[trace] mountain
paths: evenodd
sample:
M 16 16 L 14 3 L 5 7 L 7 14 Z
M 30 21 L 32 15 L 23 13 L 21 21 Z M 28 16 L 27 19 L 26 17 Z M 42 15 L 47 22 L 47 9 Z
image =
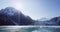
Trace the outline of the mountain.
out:
M 38 19 L 38 21 L 48 21 L 50 19 L 46 18 L 40 18 L 42 19 Z
M 37 20 L 34 20 L 28 16 L 23 14 L 22 12 L 12 7 L 8 7 L 4 9 L 1 9 L 0 12 L 0 25 L 56 25 L 54 26 L 59 25 L 60 25 L 60 16 L 58 17 L 54 17 L 50 19 L 46 18 L 42 18 Z
M 8 7 L 4 9 L 1 9 L 0 12 L 0 25 L 33 25 L 33 21 L 30 17 L 25 15 L 20 11 L 12 7 Z
M 46 18 L 41 19 L 36 21 L 36 23 L 35 21 L 36 25 L 46 25 L 51 26 L 49 25 L 53 26 L 51 25 L 55 26 L 60 25 L 60 16 L 58 17 L 54 17 L 48 20 L 48 18 L 46 21 Z
M 60 25 L 60 15 L 59 17 L 55 17 L 49 20 L 49 21 L 54 23 L 54 25 Z

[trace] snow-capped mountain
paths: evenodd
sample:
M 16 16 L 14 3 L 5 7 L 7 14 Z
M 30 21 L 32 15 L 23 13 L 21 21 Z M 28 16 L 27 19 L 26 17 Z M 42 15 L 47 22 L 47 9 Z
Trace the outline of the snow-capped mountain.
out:
M 57 26 L 55 25 L 60 25 L 60 16 L 58 17 L 54 17 L 50 19 L 44 18 L 41 19 L 36 21 L 35 24 L 38 25 L 52 25 Z
M 8 7 L 4 9 L 1 9 L 0 12 L 0 25 L 32 25 L 33 24 L 33 20 L 28 16 L 24 15 L 21 11 L 19 11 L 16 9 L 12 7 Z
M 3 14 L 1 13 L 12 16 L 13 15 L 15 14 L 15 9 L 11 7 L 7 7 L 7 8 L 1 10 L 0 13 Z
M 38 21 L 48 21 L 50 19 L 46 18 L 40 18 L 42 19 L 38 19 Z

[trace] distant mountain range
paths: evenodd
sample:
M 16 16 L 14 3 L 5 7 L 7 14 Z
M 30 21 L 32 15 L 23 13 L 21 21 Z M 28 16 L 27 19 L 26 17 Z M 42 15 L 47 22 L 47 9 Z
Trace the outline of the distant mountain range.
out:
M 45 18 L 36 19 L 39 21 L 46 21 L 51 19 Z
M 1 9 L 0 12 L 0 25 L 60 25 L 60 15 L 59 17 L 55 17 L 50 19 L 44 18 L 36 20 L 34 20 L 28 16 L 23 14 L 22 12 L 12 7 L 8 7 L 4 9 Z
M 43 19 L 37 20 L 36 24 L 38 25 L 51 25 L 55 26 L 60 25 L 60 15 L 59 17 L 55 17 L 50 19 L 45 18 Z M 40 24 L 38 24 L 38 23 L 39 23 Z

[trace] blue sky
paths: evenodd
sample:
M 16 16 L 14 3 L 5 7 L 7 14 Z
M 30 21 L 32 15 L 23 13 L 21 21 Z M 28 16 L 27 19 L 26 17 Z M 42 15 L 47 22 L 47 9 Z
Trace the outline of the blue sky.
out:
M 0 0 L 0 9 L 8 7 L 11 7 L 19 8 L 19 10 L 24 14 L 29 16 L 33 19 L 38 19 L 43 18 L 47 17 L 45 18 L 50 18 L 58 16 L 60 16 L 60 0 Z M 16 7 L 14 6 L 16 5 Z M 18 4 L 18 3 L 19 3 L 20 4 Z M 21 7 L 19 7 L 19 6 L 20 6 Z M 17 4 L 16 4 L 16 3 L 17 3 Z

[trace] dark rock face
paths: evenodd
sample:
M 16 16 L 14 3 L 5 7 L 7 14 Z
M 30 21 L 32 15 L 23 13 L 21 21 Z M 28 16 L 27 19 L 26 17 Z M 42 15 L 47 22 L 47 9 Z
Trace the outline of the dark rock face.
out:
M 20 12 L 14 8 L 10 7 L 6 7 L 8 8 L 2 9 L 0 11 L 0 25 L 33 25 L 33 21 L 30 17 L 25 15 L 21 12 Z

